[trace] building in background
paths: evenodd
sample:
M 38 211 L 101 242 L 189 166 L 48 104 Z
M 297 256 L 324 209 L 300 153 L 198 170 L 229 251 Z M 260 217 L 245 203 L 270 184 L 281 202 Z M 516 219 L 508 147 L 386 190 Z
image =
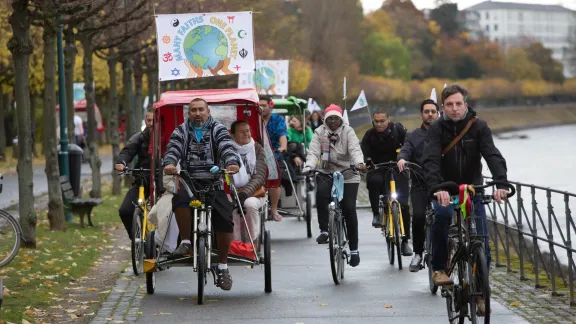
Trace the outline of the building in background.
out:
M 467 28 L 471 31 L 471 35 L 475 37 L 482 35 L 504 47 L 517 46 L 537 41 L 541 42 L 545 47 L 551 49 L 553 58 L 561 62 L 564 66 L 564 75 L 572 78 L 569 65 L 569 47 L 568 38 L 576 23 L 576 12 L 559 5 L 545 5 L 486 1 L 465 9 L 463 13 Z

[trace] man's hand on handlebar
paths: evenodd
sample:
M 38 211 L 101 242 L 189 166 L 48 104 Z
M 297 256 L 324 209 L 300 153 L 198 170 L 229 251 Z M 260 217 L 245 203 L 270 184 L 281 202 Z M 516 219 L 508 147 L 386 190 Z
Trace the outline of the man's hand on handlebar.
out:
M 507 199 L 508 197 L 509 192 L 507 190 L 503 189 L 498 189 L 494 192 L 493 196 L 494 200 L 498 202 L 499 204 L 503 202 L 502 201 Z
M 359 171 L 365 171 L 367 168 L 365 164 L 361 163 L 360 163 L 356 165 L 356 169 Z
M 239 167 L 238 165 L 230 165 L 226 168 L 226 172 L 230 174 L 234 174 L 238 172 L 240 168 Z
M 369 170 L 373 170 L 375 169 L 375 165 L 372 160 L 371 158 L 367 158 L 366 161 L 366 169 Z
M 164 173 L 168 175 L 173 175 L 177 174 L 177 170 L 176 166 L 172 164 L 169 164 L 164 167 Z
M 402 159 L 398 161 L 397 164 L 399 171 L 402 172 L 405 170 L 405 166 L 406 162 L 404 159 Z
M 448 206 L 450 202 L 450 195 L 448 191 L 438 191 L 433 195 L 436 196 L 436 197 L 439 204 L 444 207 Z
M 126 167 L 125 165 L 121 163 L 117 163 L 116 165 L 115 163 L 115 170 L 118 172 L 124 172 L 124 171 Z

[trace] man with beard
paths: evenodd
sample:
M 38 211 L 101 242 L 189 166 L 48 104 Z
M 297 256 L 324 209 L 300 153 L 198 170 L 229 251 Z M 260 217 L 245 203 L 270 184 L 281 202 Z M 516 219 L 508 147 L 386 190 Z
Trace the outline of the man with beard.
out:
M 233 140 L 225 126 L 215 121 L 210 114 L 210 110 L 206 101 L 200 98 L 191 100 L 189 107 L 189 118 L 172 132 L 164 159 L 164 172 L 169 175 L 178 173 L 176 165 L 180 163 L 181 168 L 187 171 L 192 179 L 203 179 L 201 184 L 205 185 L 207 180 L 212 180 L 213 190 L 206 194 L 206 201 L 212 202 L 212 222 L 215 233 L 218 250 L 217 286 L 224 290 L 230 290 L 232 286 L 232 279 L 227 266 L 228 253 L 233 236 L 233 206 L 225 192 L 220 174 L 214 175 L 209 170 L 215 166 L 225 167 L 228 172 L 233 173 L 237 172 L 241 163 L 236 151 Z M 191 240 L 192 218 L 189 205 L 192 199 L 181 185 L 172 201 L 177 223 L 180 231 L 181 243 L 173 253 L 175 257 L 190 256 L 193 252 Z
M 412 202 L 412 231 L 414 255 L 409 268 L 410 272 L 419 272 L 422 260 L 422 255 L 424 248 L 424 244 L 426 213 L 426 208 L 430 203 L 427 193 L 428 189 L 423 178 L 421 177 L 412 177 L 413 180 L 410 194 Z M 423 167 L 423 156 L 424 146 L 427 136 L 427 130 L 431 123 L 437 119 L 439 110 L 436 102 L 431 99 L 425 99 L 420 106 L 422 125 L 406 136 L 406 140 L 398 157 L 398 167 L 401 172 L 404 171 L 406 160 Z

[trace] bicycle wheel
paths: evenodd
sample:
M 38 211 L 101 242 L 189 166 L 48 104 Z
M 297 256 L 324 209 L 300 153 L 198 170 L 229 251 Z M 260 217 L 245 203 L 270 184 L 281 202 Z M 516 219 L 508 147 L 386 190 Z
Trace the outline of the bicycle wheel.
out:
M 445 298 L 449 323 L 454 324 L 463 323 L 463 318 L 461 318 L 459 304 L 460 300 L 461 292 L 459 284 L 459 274 L 461 270 L 458 262 L 455 266 L 450 274 L 449 274 L 455 284 L 450 287 L 442 287 L 442 296 Z M 448 243 L 448 249 L 449 257 L 447 261 L 447 268 L 451 265 L 451 261 L 455 255 L 455 242 L 449 238 Z
M 345 251 L 344 251 L 346 247 L 344 242 L 348 242 L 348 238 L 347 231 L 345 223 L 343 219 L 341 219 L 339 223 L 340 224 L 339 239 L 340 237 L 338 244 L 340 248 L 339 247 L 340 255 L 342 257 L 339 258 L 340 262 L 340 279 L 344 279 L 345 266 L 347 262 L 344 262 L 348 260 L 347 259 Z
M 468 271 L 470 286 L 470 311 L 472 324 L 481 323 L 480 316 L 477 312 L 477 298 L 481 296 L 484 300 L 485 313 L 484 316 L 484 324 L 490 324 L 490 297 L 489 278 L 486 259 L 485 256 L 485 252 L 483 248 L 477 245 L 473 250 L 468 266 Z
M 131 256 L 133 269 L 135 275 L 139 276 L 143 271 L 144 251 L 142 237 L 142 225 L 141 221 L 143 216 L 142 210 L 138 207 L 135 208 L 132 224 Z
M 7 212 L 3 210 L 0 210 L 0 268 L 10 263 L 18 253 L 22 238 L 22 232 L 20 226 L 15 218 Z
M 198 237 L 198 251 L 197 266 L 198 292 L 197 301 L 198 305 L 202 305 L 204 301 L 204 287 L 206 283 L 206 250 L 205 237 Z
M 148 233 L 147 242 L 147 249 L 146 247 L 147 253 L 147 259 L 156 259 L 157 253 L 157 249 L 155 239 L 155 230 L 153 230 Z M 146 289 L 148 294 L 154 294 L 156 281 L 155 272 L 146 272 Z
M 307 233 L 307 237 L 310 238 L 312 237 L 312 196 L 313 192 L 309 191 L 307 191 L 306 196 L 306 219 Z
M 329 226 L 328 230 L 329 242 L 329 250 L 331 270 L 332 275 L 334 283 L 337 285 L 340 283 L 339 270 L 339 260 L 340 256 L 338 244 L 338 228 L 336 222 L 335 211 L 329 211 Z
M 272 282 L 271 259 L 271 243 L 270 230 L 266 230 L 264 236 L 264 264 L 265 272 L 264 270 L 265 276 L 265 293 L 272 293 Z
M 397 202 L 393 202 L 392 205 L 392 211 L 394 230 L 394 245 L 396 246 L 396 250 L 398 257 L 398 266 L 399 270 L 402 270 L 402 260 L 401 243 L 400 220 L 399 210 Z
M 386 225 L 388 225 L 389 221 L 388 217 L 389 217 L 388 213 L 385 212 L 385 207 L 381 200 L 380 203 L 380 208 L 382 211 L 382 218 L 384 223 L 382 227 L 382 231 L 384 236 L 385 236 L 387 247 L 387 252 L 389 260 L 390 265 L 394 265 L 394 261 L 395 253 L 393 241 L 390 236 L 390 227 Z
M 436 294 L 439 287 L 435 285 L 432 279 L 433 272 L 432 265 L 432 243 L 431 236 L 432 238 L 431 231 L 432 232 L 431 228 L 427 223 L 425 231 L 425 243 L 426 253 L 424 263 L 425 261 L 426 266 L 428 269 L 429 289 L 432 294 Z

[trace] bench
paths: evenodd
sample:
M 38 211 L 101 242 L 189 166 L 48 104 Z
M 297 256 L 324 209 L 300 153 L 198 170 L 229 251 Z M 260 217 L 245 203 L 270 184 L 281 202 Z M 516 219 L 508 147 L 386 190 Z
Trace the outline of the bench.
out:
M 84 216 L 86 215 L 88 219 L 88 225 L 94 227 L 94 225 L 91 219 L 91 213 L 93 208 L 101 204 L 103 200 L 99 198 L 86 199 L 82 199 L 74 196 L 74 193 L 71 184 L 66 176 L 61 176 L 60 179 L 62 192 L 64 200 L 64 205 L 74 214 L 79 215 L 80 219 L 80 224 L 83 229 L 85 227 L 84 222 Z

